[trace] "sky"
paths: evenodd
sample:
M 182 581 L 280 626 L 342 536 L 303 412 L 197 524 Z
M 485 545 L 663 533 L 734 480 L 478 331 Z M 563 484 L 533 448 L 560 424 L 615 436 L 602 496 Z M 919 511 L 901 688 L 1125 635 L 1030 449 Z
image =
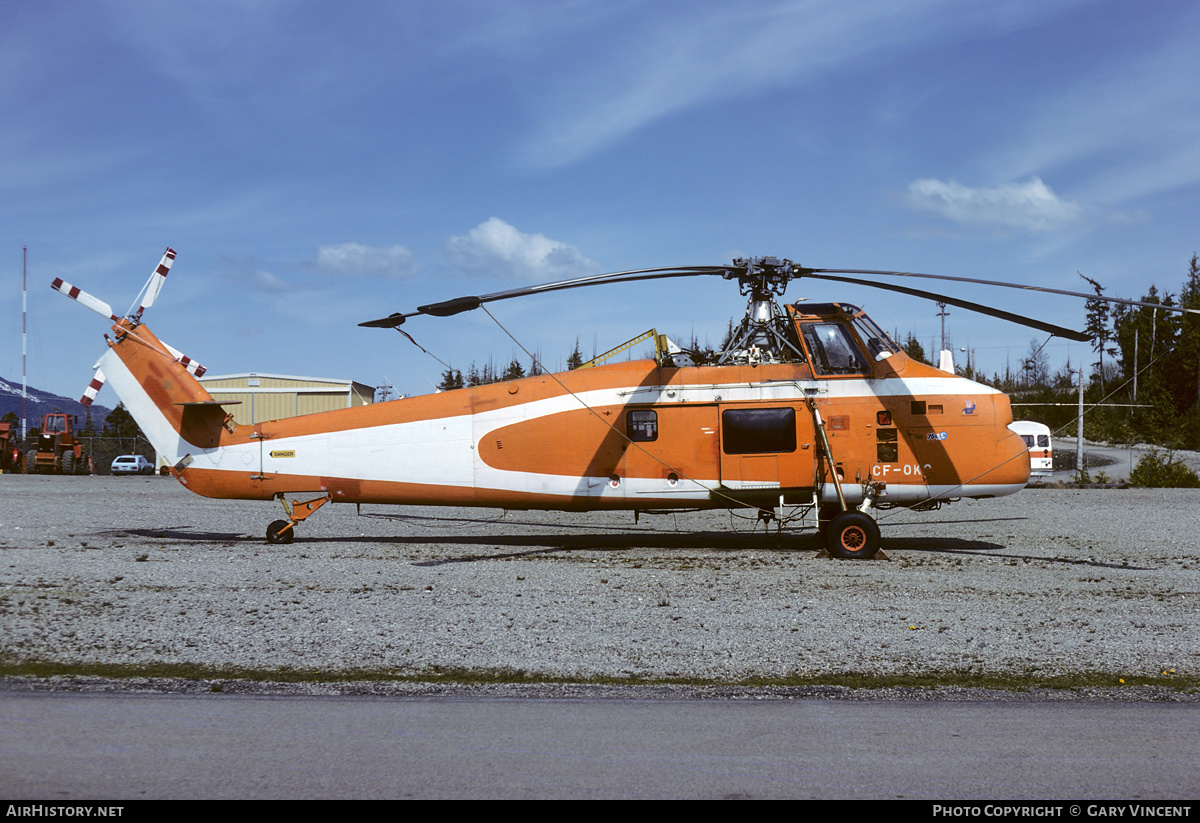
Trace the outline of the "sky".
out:
M 745 0 L 738 2 L 609 0 L 388 2 L 63 0 L 37 3 L 0 2 L 0 364 L 0 377 L 20 380 L 22 260 L 28 259 L 29 384 L 69 396 L 81 395 L 109 328 L 103 319 L 47 288 L 58 276 L 124 310 L 170 245 L 179 255 L 146 325 L 216 375 L 249 372 L 350 379 L 412 395 L 432 391 L 444 368 L 528 360 L 506 332 L 480 310 L 450 318 L 416 317 L 403 327 L 429 355 L 392 330 L 358 328 L 357 323 L 440 300 L 588 274 L 658 266 L 719 265 L 741 256 L 779 256 L 810 267 L 902 270 L 1088 290 L 1079 272 L 1099 281 L 1110 296 L 1140 297 L 1151 287 L 1177 293 L 1200 241 L 1200 5 L 1190 1 Z M 588 357 L 651 329 L 716 345 L 746 304 L 732 283 L 712 277 L 597 287 L 492 304 L 495 319 L 551 369 L 561 369 L 576 342 Z M 873 289 L 805 280 L 791 284 L 786 299 L 859 304 L 887 331 L 940 346 L 938 307 L 927 301 Z M 1015 368 L 1045 334 L 953 308 L 945 319 L 950 347 L 968 350 L 985 374 Z M 1081 330 L 1084 301 L 983 286 L 905 282 Z M 1051 368 L 1095 360 L 1087 344 L 1050 340 Z M 97 402 L 117 404 L 109 388 Z

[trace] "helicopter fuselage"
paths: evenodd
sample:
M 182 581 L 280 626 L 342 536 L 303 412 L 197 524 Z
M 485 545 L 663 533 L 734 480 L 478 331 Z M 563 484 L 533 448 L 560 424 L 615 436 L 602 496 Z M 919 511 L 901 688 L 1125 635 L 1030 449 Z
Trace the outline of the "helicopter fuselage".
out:
M 1013 418 L 1005 394 L 911 359 L 887 340 L 886 346 L 853 323 L 853 313 L 833 304 L 814 314 L 789 307 L 795 362 L 757 362 L 753 350 L 733 365 L 677 366 L 668 358 L 636 360 L 241 426 L 143 325 L 122 320 L 99 366 L 174 475 L 192 492 L 216 498 L 263 499 L 310 493 L 328 495 L 332 502 L 465 506 L 557 510 L 726 508 L 816 504 L 835 499 L 834 473 L 849 506 L 872 494 L 877 505 L 907 505 L 942 499 L 1002 496 L 1022 489 L 1029 477 L 1029 456 L 1020 437 L 1006 428 Z

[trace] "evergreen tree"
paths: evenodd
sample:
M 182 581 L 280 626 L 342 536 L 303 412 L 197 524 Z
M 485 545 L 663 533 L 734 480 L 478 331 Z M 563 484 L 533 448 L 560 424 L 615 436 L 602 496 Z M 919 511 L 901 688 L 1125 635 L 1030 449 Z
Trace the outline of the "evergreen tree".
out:
M 106 418 L 103 432 L 105 436 L 110 436 L 118 438 L 121 450 L 125 449 L 125 439 L 132 440 L 132 449 L 136 449 L 138 437 L 145 440 L 145 436 L 132 416 L 122 404 L 118 405 Z
M 442 374 L 442 380 L 437 387 L 440 391 L 447 391 L 462 388 L 464 387 L 464 379 L 461 371 L 456 370 L 451 367 L 448 367 Z
M 926 362 L 925 357 L 925 352 L 923 347 L 911 331 L 910 331 L 902 347 L 903 351 L 912 359 L 919 362 Z
M 1177 361 L 1178 370 L 1176 374 L 1179 388 L 1179 410 L 1200 407 L 1200 316 L 1188 314 L 1181 318 L 1177 349 L 1179 357 Z M 1185 308 L 1200 309 L 1200 258 L 1194 253 L 1190 260 L 1188 276 L 1180 293 L 1180 305 Z
M 579 346 L 579 338 L 577 337 L 574 348 L 567 360 L 567 370 L 573 370 L 581 366 L 584 361 Z
M 1099 354 L 1099 361 L 1097 365 L 1097 372 L 1099 376 L 1101 392 L 1104 392 L 1105 380 L 1104 356 L 1106 345 L 1112 338 L 1112 332 L 1109 327 L 1110 309 L 1110 304 L 1104 300 L 1090 299 L 1084 304 L 1087 311 L 1087 320 L 1085 330 L 1091 339 L 1093 350 Z M 1079 276 L 1091 284 L 1097 296 L 1102 296 L 1104 288 L 1095 280 L 1079 273 Z M 1115 349 L 1109 349 L 1109 354 L 1115 354 Z
M 526 377 L 525 370 L 516 357 L 514 357 L 499 379 L 503 381 L 516 380 Z

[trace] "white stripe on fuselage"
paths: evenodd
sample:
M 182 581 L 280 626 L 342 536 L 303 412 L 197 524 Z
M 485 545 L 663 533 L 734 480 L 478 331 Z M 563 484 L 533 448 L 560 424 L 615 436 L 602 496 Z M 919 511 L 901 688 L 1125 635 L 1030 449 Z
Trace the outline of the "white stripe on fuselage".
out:
M 190 453 L 193 468 L 225 471 L 334 477 L 568 496 L 621 496 L 660 494 L 683 500 L 708 498 L 708 489 L 719 487 L 717 478 L 680 479 L 674 487 L 659 479 L 623 478 L 619 487 L 611 486 L 607 477 L 578 477 L 494 469 L 479 458 L 475 445 L 500 427 L 580 409 L 629 404 L 728 403 L 763 401 L 794 402 L 805 398 L 805 389 L 816 389 L 820 400 L 907 396 L 979 396 L 999 394 L 993 389 L 956 376 L 938 377 L 794 381 L 724 384 L 678 384 L 609 388 L 555 396 L 486 412 L 297 436 L 273 436 L 266 440 L 211 449 L 197 449 L 178 435 L 113 350 L 108 350 L 98 365 L 158 452 L 173 464 Z M 923 484 L 912 489 L 924 497 Z M 292 455 L 272 457 L 272 452 Z

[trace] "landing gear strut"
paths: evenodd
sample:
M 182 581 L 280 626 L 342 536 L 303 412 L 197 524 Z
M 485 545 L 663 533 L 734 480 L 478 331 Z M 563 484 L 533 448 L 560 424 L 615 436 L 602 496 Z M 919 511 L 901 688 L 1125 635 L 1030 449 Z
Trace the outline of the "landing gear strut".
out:
M 815 430 L 828 466 L 829 474 L 836 493 L 837 503 L 821 504 L 818 509 L 818 528 L 831 557 L 846 559 L 874 559 L 880 552 L 880 530 L 874 519 L 867 513 L 873 505 L 880 488 L 873 482 L 868 482 L 865 498 L 859 510 L 851 510 L 845 499 L 823 422 L 812 397 L 807 397 L 807 404 L 813 416 Z
M 304 520 L 332 499 L 332 495 L 328 493 L 308 501 L 300 502 L 289 502 L 282 492 L 276 496 L 281 502 L 289 520 L 275 520 L 267 527 L 266 536 L 268 543 L 275 544 L 289 544 L 293 542 L 294 536 L 294 528 L 296 524 Z

